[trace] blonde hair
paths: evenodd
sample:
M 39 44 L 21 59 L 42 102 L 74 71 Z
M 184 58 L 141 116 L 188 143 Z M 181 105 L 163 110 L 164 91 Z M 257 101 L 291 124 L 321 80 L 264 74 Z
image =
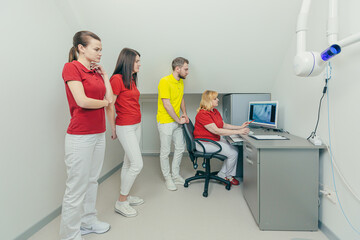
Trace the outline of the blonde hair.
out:
M 211 101 L 217 98 L 218 94 L 218 92 L 210 90 L 206 90 L 202 95 L 202 96 L 199 107 L 197 110 L 198 113 L 201 110 L 205 110 L 210 111 L 212 108 L 213 107 Z

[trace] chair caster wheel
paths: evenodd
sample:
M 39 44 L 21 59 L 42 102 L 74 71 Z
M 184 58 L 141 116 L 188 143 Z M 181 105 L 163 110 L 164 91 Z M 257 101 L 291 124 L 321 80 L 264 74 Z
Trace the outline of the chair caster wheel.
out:
M 188 187 L 188 183 L 186 182 L 184 183 L 184 187 L 188 188 L 186 187 Z
M 207 191 L 206 193 L 205 191 L 203 194 L 203 197 L 207 197 L 208 195 Z
M 231 184 L 228 184 L 228 186 L 227 184 L 225 188 L 228 190 L 230 190 L 231 186 Z

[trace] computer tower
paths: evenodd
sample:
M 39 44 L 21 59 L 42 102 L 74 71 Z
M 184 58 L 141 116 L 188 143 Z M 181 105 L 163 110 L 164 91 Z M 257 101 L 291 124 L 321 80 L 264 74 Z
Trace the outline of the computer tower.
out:
M 248 120 L 248 114 L 249 102 L 254 101 L 270 101 L 271 97 L 270 93 L 246 93 L 242 94 L 241 93 L 237 94 L 227 94 L 223 96 L 222 100 L 223 114 L 223 118 L 224 122 L 234 125 L 241 125 Z
M 271 97 L 270 93 L 258 93 L 254 94 L 250 93 L 244 94 L 227 94 L 223 96 L 222 100 L 223 114 L 223 118 L 224 122 L 229 124 L 236 125 L 241 125 L 248 120 L 248 116 L 249 102 L 254 101 L 270 101 Z M 236 173 L 236 177 L 243 178 L 243 152 L 240 146 Z

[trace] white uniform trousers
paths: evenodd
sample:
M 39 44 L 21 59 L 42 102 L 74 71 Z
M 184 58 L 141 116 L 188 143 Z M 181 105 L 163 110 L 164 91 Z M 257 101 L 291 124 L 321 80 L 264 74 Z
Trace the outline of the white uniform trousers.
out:
M 162 124 L 158 123 L 158 129 L 160 137 L 160 163 L 162 172 L 164 177 L 166 178 L 170 176 L 170 169 L 169 156 L 171 149 L 171 144 L 173 140 L 174 146 L 174 154 L 172 164 L 172 176 L 179 176 L 180 172 L 180 166 L 183 154 L 185 150 L 185 142 L 183 134 L 182 125 L 175 122 L 168 123 Z
M 95 205 L 96 201 L 98 185 L 98 179 L 102 168 L 105 151 L 105 133 L 101 133 L 99 134 L 78 135 L 66 134 L 65 141 L 65 162 L 67 169 L 67 175 L 66 188 L 63 200 L 60 231 L 61 240 L 81 240 L 80 226 L 90 226 L 97 221 Z
M 119 140 L 125 152 L 123 164 L 121 174 L 121 187 L 120 194 L 124 195 L 128 195 L 135 180 L 138 175 L 143 167 L 143 161 L 141 151 L 139 144 L 140 144 L 141 132 L 141 123 L 131 125 L 126 125 L 122 126 L 116 125 L 116 133 Z
M 228 157 L 227 158 L 223 163 L 222 167 L 218 174 L 219 177 L 223 178 L 233 176 L 237 175 L 236 174 L 236 169 L 238 157 L 238 148 L 229 144 L 222 136 L 221 138 L 217 143 L 221 144 L 222 150 L 222 151 L 218 153 L 223 155 Z M 214 152 L 216 151 L 220 148 L 211 142 L 201 141 L 205 148 L 206 152 Z M 197 143 L 196 144 L 196 149 L 199 151 L 203 152 L 203 150 L 201 146 Z

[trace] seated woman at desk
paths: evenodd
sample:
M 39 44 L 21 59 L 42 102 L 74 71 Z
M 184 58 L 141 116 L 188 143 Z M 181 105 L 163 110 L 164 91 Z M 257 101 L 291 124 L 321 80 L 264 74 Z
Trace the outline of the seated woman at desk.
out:
M 246 122 L 240 126 L 231 125 L 224 122 L 219 112 L 215 107 L 217 107 L 219 101 L 217 92 L 215 91 L 206 90 L 202 95 L 200 105 L 197 111 L 198 112 L 195 119 L 194 134 L 194 138 L 204 138 L 213 140 L 220 144 L 222 148 L 222 151 L 218 153 L 224 155 L 228 158 L 224 162 L 221 169 L 217 175 L 231 182 L 232 185 L 239 185 L 239 181 L 234 178 L 236 174 L 236 168 L 238 156 L 238 149 L 230 144 L 223 138 L 219 136 L 227 136 L 235 134 L 240 134 L 244 135 L 249 133 L 248 122 Z M 204 147 L 207 152 L 215 152 L 220 148 L 211 142 L 201 141 Z M 202 147 L 198 144 L 196 144 L 197 151 L 203 151 Z

